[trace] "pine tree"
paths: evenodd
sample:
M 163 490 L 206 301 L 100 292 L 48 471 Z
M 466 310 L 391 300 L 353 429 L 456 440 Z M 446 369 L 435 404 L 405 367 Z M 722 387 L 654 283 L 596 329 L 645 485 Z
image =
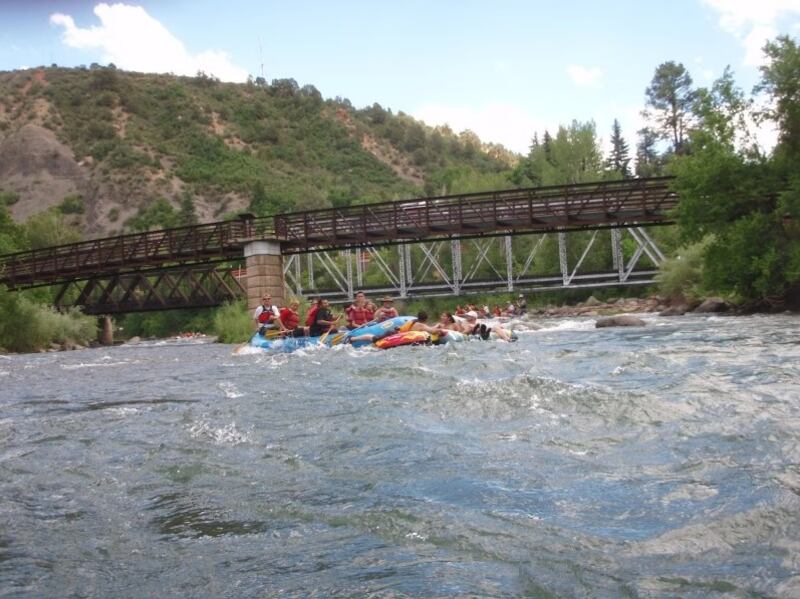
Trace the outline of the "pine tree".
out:
M 631 177 L 631 173 L 629 165 L 630 161 L 628 144 L 622 136 L 621 131 L 621 127 L 617 119 L 615 119 L 612 128 L 612 134 L 611 139 L 612 149 L 605 166 L 607 171 L 611 173 L 618 173 L 621 178 L 626 179 Z
M 543 136 L 542 144 L 541 144 L 544 151 L 544 155 L 548 163 L 553 164 L 552 141 L 552 137 L 546 129 Z
M 692 115 L 692 106 L 696 96 L 696 92 L 692 87 L 693 81 L 688 72 L 682 64 L 669 61 L 658 66 L 650 84 L 645 91 L 647 107 L 654 110 L 654 114 L 647 111 L 644 113 L 654 120 L 657 127 L 655 131 L 660 138 L 671 142 L 672 150 L 675 154 L 685 154 L 687 137 Z
M 637 177 L 650 177 L 660 174 L 660 161 L 655 147 L 657 142 L 658 136 L 652 129 L 646 127 L 638 131 L 639 137 L 639 141 L 637 145 L 636 164 L 635 172 Z

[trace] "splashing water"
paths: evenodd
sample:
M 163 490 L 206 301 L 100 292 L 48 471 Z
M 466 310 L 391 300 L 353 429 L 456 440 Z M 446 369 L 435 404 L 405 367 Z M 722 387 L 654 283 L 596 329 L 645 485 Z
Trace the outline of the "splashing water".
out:
M 116 596 L 324 597 L 333 595 L 435 597 L 470 596 L 715 597 L 800 596 L 800 317 L 786 316 L 649 318 L 647 327 L 595 330 L 589 319 L 552 321 L 513 344 L 472 342 L 438 347 L 409 347 L 388 351 L 307 349 L 294 354 L 232 353 L 232 345 L 157 344 L 75 352 L 2 357 L 0 406 L 0 594 L 17 597 Z

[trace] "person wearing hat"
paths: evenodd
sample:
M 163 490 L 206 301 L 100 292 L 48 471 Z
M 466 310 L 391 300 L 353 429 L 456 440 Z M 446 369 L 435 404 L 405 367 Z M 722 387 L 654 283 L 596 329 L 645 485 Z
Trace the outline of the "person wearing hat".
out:
M 375 311 L 373 319 L 377 322 L 382 322 L 390 318 L 393 318 L 399 316 L 398 311 L 392 306 L 393 298 L 388 296 L 381 298 L 382 306 Z

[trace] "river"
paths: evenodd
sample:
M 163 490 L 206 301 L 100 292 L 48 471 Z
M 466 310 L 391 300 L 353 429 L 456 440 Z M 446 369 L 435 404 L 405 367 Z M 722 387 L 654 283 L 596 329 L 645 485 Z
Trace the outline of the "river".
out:
M 164 342 L 71 352 L 0 356 L 0 596 L 5 597 L 563 597 L 800 597 L 800 316 L 777 316 L 648 318 L 646 328 L 594 329 L 591 318 L 544 322 L 544 330 L 521 334 L 519 343 L 479 342 L 389 350 L 323 349 L 276 355 L 232 355 L 233 345 Z

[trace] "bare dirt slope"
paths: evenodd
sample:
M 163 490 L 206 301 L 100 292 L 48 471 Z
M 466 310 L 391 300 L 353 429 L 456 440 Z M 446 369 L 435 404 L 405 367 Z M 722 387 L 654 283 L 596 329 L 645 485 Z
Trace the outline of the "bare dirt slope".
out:
M 89 185 L 89 170 L 77 162 L 72 151 L 58 140 L 53 132 L 35 124 L 27 124 L 0 140 L 0 178 L 6 191 L 14 191 L 20 194 L 21 200 L 11 207 L 12 214 L 15 219 L 22 221 L 34 214 L 58 204 L 67 196 L 74 194 L 86 195 Z

